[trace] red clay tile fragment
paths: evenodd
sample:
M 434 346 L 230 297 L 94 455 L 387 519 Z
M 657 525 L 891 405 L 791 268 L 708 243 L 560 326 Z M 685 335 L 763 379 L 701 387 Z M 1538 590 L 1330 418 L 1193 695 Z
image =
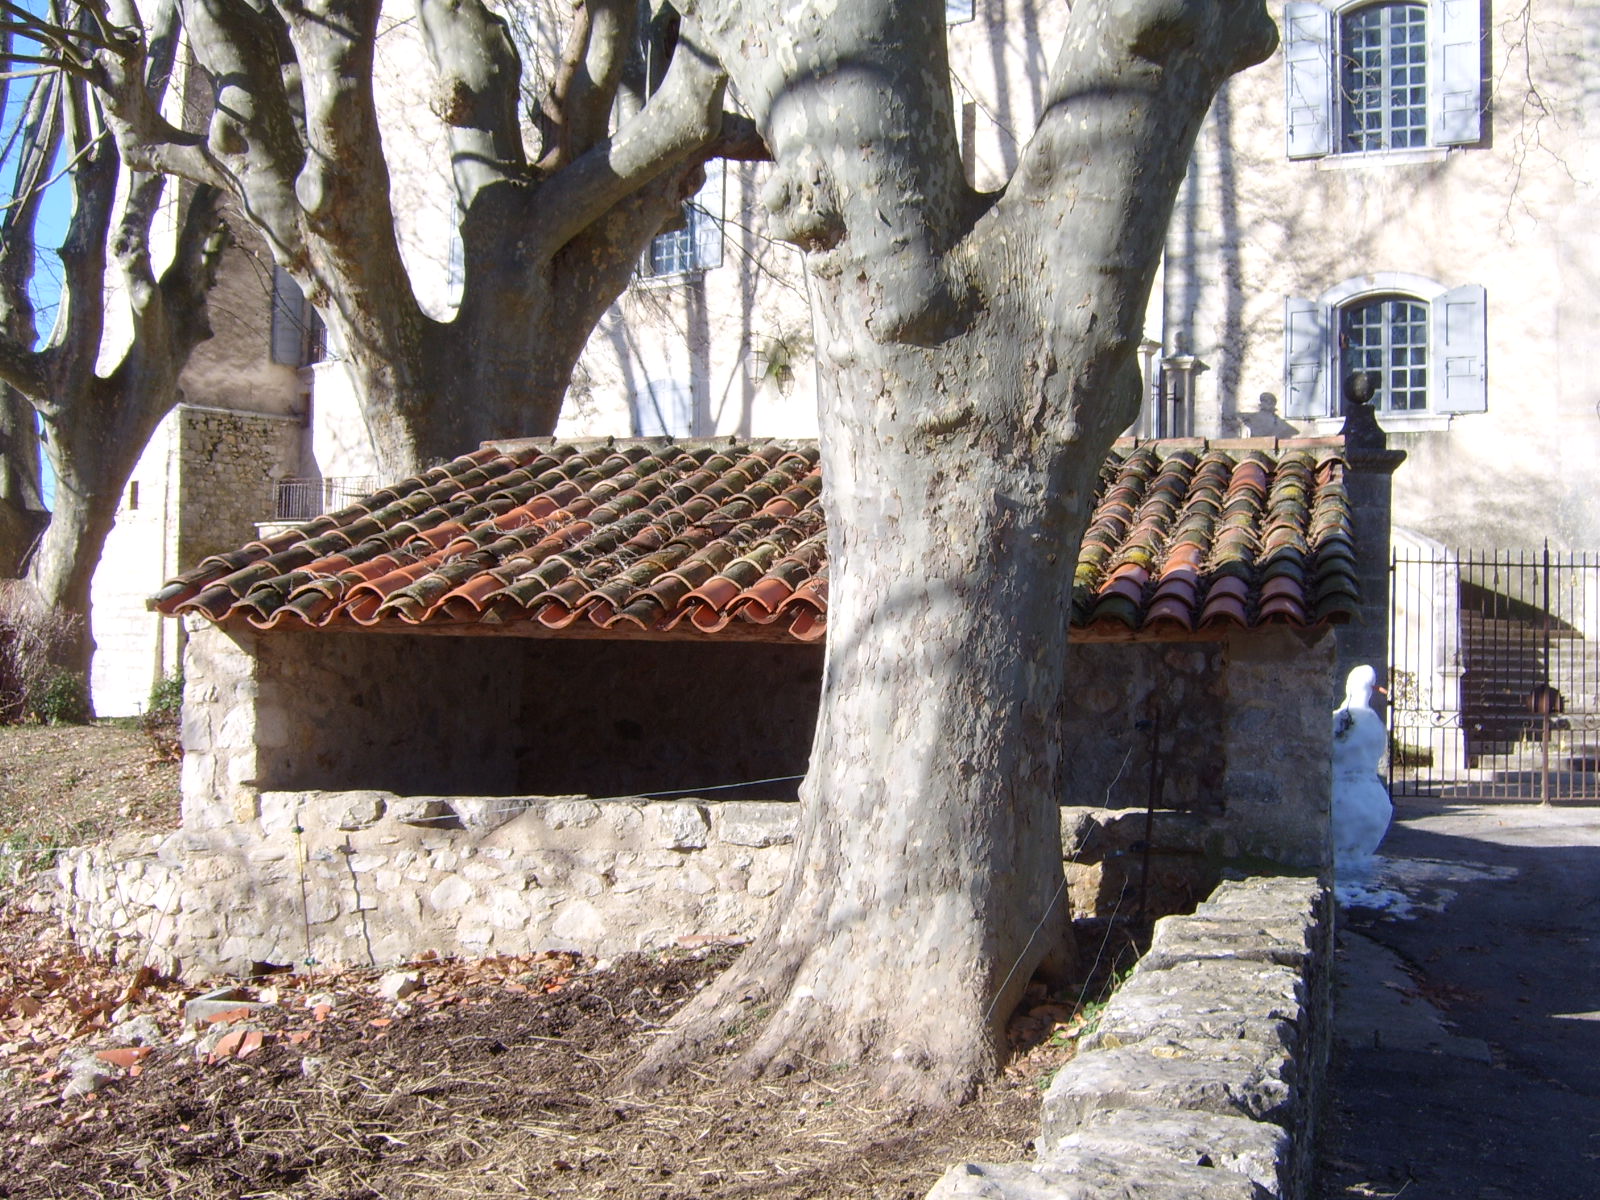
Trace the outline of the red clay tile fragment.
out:
M 101 1050 L 94 1053 L 97 1059 L 130 1071 L 152 1052 L 149 1047 L 127 1047 Z
M 229 1023 L 250 1017 L 252 1009 L 248 1007 L 240 1007 L 211 1014 L 202 1019 L 204 1024 L 218 1024 Z

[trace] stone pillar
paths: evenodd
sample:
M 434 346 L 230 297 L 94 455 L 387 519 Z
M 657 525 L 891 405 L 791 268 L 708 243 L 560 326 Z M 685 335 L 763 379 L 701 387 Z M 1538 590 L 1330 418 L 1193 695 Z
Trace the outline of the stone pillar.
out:
M 1335 639 L 1324 632 L 1278 629 L 1240 631 L 1227 638 L 1222 716 L 1224 751 L 1225 854 L 1297 870 L 1321 870 L 1331 862 L 1331 712 L 1336 702 L 1332 671 Z
M 213 829 L 256 818 L 259 791 L 257 709 L 260 687 L 255 633 L 223 631 L 198 617 L 188 617 L 184 667 L 185 691 L 182 712 L 182 740 L 184 751 L 181 779 L 181 821 L 186 830 Z
M 1345 380 L 1345 422 L 1342 430 L 1347 464 L 1346 488 L 1350 503 L 1356 554 L 1357 581 L 1360 592 L 1357 620 L 1338 629 L 1336 671 L 1340 684 L 1354 666 L 1365 663 L 1374 666 L 1381 682 L 1386 682 L 1389 662 L 1391 565 L 1392 476 L 1406 456 L 1404 451 L 1389 449 L 1369 402 L 1370 382 L 1362 377 L 1372 372 L 1357 372 Z

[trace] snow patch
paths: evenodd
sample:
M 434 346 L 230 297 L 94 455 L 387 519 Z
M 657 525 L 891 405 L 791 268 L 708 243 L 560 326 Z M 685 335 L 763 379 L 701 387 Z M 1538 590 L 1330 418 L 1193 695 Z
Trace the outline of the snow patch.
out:
M 1452 862 L 1430 859 L 1393 859 L 1376 856 L 1367 871 L 1336 881 L 1334 892 L 1339 906 L 1380 912 L 1395 920 L 1411 920 L 1425 913 L 1442 913 L 1458 895 L 1460 885 L 1479 882 L 1505 882 L 1515 879 L 1519 873 L 1515 868 L 1468 862 Z

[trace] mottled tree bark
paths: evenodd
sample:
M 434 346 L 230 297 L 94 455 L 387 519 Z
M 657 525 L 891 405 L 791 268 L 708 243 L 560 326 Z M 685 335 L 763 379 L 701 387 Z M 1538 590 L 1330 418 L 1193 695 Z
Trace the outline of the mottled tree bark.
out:
M 699 48 L 693 23 L 684 21 L 661 86 L 612 130 L 612 118 L 636 62 L 641 0 L 590 0 L 578 5 L 560 68 L 540 108 L 540 153 L 527 155 L 519 115 L 522 63 L 508 21 L 479 0 L 416 0 L 420 27 L 438 76 L 433 103 L 448 127 L 465 262 L 464 297 L 453 319 L 433 320 L 417 302 L 401 259 L 374 101 L 372 76 L 381 0 L 252 3 L 248 0 L 179 0 L 194 61 L 216 89 L 201 130 L 170 123 L 136 84 L 149 49 L 125 0 L 111 14 L 129 34 L 126 44 L 96 50 L 90 75 L 102 92 L 124 153 L 141 167 L 172 172 L 231 193 L 323 317 L 355 378 L 368 428 L 385 471 L 404 474 L 492 437 L 550 433 L 575 364 L 598 317 L 626 286 L 645 246 L 696 185 L 706 156 L 748 149 L 747 123 L 723 113 L 723 70 Z
M 694 8 L 773 151 L 778 170 L 766 199 L 781 233 L 806 249 L 827 327 L 821 421 L 830 543 L 830 617 L 823 700 L 792 869 L 753 948 L 687 1009 L 641 1070 L 646 1078 L 727 1041 L 730 1029 L 762 1026 L 740 1062 L 746 1071 L 783 1070 L 801 1059 L 859 1063 L 907 1098 L 934 1103 L 958 1100 L 997 1069 L 1004 1024 L 1036 966 L 1072 954 L 1057 819 L 1071 780 L 1058 740 L 1073 567 L 1103 455 L 1138 409 L 1137 341 L 1171 206 L 1200 122 L 1221 80 L 1272 52 L 1276 34 L 1259 0 L 1079 0 L 1051 77 L 1044 116 L 1005 192 L 981 197 L 967 187 L 957 155 L 940 5 L 910 0 L 772 6 L 752 0 L 701 0 Z
M 19 575 L 48 519 L 42 500 L 40 460 L 33 408 L 26 398 L 8 387 L 0 385 L 0 579 Z
M 63 71 L 36 86 L 19 141 L 22 148 L 0 239 L 0 381 L 36 411 L 57 487 L 48 523 L 13 565 L 48 607 L 82 617 L 75 642 L 62 648 L 60 665 L 87 675 L 94 646 L 90 629 L 90 583 L 132 471 L 159 421 L 179 401 L 178 377 L 194 347 L 211 335 L 206 302 L 223 242 L 215 188 L 189 186 L 178 196 L 174 260 L 157 276 L 151 261 L 153 230 L 167 188 L 161 176 L 125 171 L 88 86 L 71 71 Z M 60 310 L 49 338 L 38 346 L 28 285 L 35 267 L 34 232 L 44 184 L 60 147 L 70 156 L 73 213 L 61 251 Z M 114 288 L 127 300 L 132 344 L 108 374 L 97 373 L 106 327 L 106 303 Z M 147 60 L 144 85 L 153 97 L 165 90 L 175 24 L 158 20 L 151 28 L 159 52 Z M 4 449 L 9 471 L 19 444 L 14 437 Z

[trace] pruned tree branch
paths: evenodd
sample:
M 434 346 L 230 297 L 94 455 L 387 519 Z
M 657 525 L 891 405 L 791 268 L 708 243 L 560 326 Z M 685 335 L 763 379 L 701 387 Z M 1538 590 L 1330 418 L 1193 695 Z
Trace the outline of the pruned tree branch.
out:
M 427 49 L 440 74 L 439 113 L 446 124 L 451 143 L 453 177 L 459 206 L 465 213 L 481 189 L 494 183 L 525 180 L 527 163 L 517 116 L 521 61 L 506 23 L 478 0 L 419 0 L 418 8 Z
M 572 162 L 599 142 L 607 132 L 614 102 L 638 23 L 638 0 L 586 0 L 578 24 L 585 32 L 582 56 L 569 56 L 556 86 L 556 100 L 560 115 L 559 162 Z
M 540 188 L 540 206 L 553 218 L 542 234 L 547 246 L 559 248 L 625 197 L 672 166 L 704 149 L 721 132 L 723 98 L 728 78 L 714 58 L 695 43 L 686 27 L 663 83 L 640 113 Z

